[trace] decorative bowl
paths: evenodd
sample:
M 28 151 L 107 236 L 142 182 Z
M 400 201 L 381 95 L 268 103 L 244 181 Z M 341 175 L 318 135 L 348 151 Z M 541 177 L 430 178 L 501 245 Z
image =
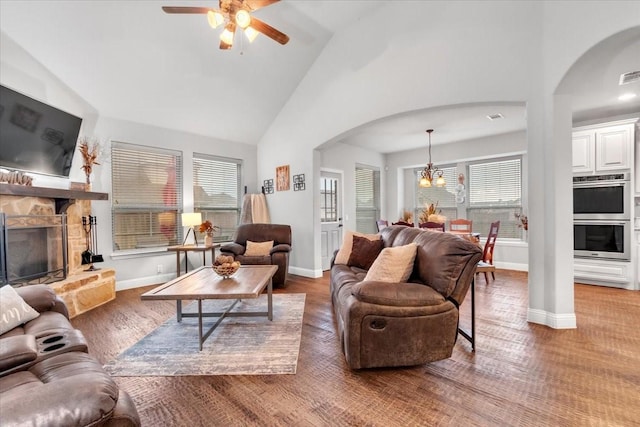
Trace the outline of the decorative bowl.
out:
M 225 279 L 226 279 L 230 277 L 239 269 L 239 265 L 233 266 L 213 265 L 212 268 L 217 274 Z

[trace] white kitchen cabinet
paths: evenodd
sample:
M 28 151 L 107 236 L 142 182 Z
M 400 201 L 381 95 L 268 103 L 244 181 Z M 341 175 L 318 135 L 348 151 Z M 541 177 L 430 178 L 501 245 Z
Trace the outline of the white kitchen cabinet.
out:
M 608 173 L 612 171 L 629 170 L 633 167 L 634 139 L 634 124 L 637 119 L 633 119 L 575 128 L 572 136 L 573 162 L 573 172 L 580 175 L 602 173 Z

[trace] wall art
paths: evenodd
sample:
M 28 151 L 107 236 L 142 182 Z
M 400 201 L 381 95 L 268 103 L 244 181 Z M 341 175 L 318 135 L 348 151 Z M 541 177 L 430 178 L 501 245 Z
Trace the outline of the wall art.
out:
M 305 190 L 305 175 L 303 174 L 299 174 L 297 175 L 293 175 L 293 187 L 294 191 L 301 191 Z
M 276 191 L 286 191 L 290 189 L 290 170 L 289 165 L 283 165 L 285 166 L 280 166 L 276 168 Z
M 274 192 L 274 180 L 272 179 L 268 179 L 263 181 L 263 185 L 264 193 L 267 194 L 273 194 Z

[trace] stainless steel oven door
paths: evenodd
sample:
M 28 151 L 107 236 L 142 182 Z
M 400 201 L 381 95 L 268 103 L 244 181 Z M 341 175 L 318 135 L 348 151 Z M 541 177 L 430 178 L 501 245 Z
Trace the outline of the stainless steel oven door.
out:
M 631 203 L 630 197 L 630 186 L 628 180 L 609 181 L 574 182 L 573 187 L 573 198 L 574 220 L 629 220 Z
M 582 258 L 607 259 L 622 260 L 626 261 L 630 260 L 631 235 L 630 234 L 630 221 L 574 221 L 574 256 Z

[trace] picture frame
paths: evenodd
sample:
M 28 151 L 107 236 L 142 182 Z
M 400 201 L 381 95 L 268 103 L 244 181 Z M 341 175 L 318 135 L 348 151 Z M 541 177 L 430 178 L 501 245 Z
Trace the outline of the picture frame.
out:
M 268 179 L 263 181 L 263 186 L 265 195 L 266 194 L 273 194 L 274 192 L 274 180 L 272 179 Z
M 293 176 L 293 187 L 294 191 L 304 191 L 305 189 L 305 175 L 303 174 L 298 174 Z
M 289 165 L 285 165 L 276 167 L 276 191 L 286 191 L 290 190 L 290 169 Z

